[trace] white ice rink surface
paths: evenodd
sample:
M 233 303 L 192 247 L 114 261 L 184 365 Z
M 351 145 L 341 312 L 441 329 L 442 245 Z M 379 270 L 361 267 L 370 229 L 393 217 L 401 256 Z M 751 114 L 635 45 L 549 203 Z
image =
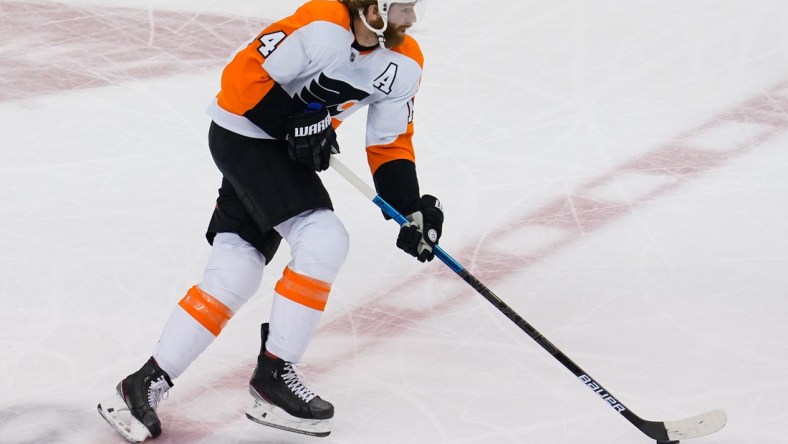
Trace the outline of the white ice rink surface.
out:
M 678 419 L 720 407 L 728 413 L 728 426 L 697 444 L 782 444 L 788 440 L 788 114 L 788 4 L 783 0 L 578 0 L 490 2 L 432 0 L 425 21 L 413 30 L 427 58 L 416 110 L 416 144 L 422 191 L 440 196 L 447 210 L 442 247 L 638 415 L 653 420 Z M 210 248 L 203 238 L 220 180 L 207 149 L 207 116 L 202 112 L 217 90 L 224 59 L 266 23 L 291 12 L 300 2 L 290 0 L 0 1 L 0 443 L 124 443 L 97 414 L 94 406 L 147 359 L 173 306 L 199 278 Z M 259 324 L 269 318 L 272 286 L 290 257 L 285 246 L 267 270 L 259 293 L 239 312 L 209 350 L 181 377 L 159 408 L 165 431 L 155 443 L 468 443 L 623 444 L 651 442 L 439 261 L 423 265 L 393 247 L 397 228 L 332 170 L 321 174 L 353 239 L 350 256 L 336 283 L 323 322 L 305 358 L 307 384 L 337 407 L 333 433 L 323 440 L 282 432 L 249 422 L 243 414 L 250 401 L 246 389 L 259 345 Z M 371 183 L 363 150 L 363 115 L 356 115 L 340 128 L 341 159 Z

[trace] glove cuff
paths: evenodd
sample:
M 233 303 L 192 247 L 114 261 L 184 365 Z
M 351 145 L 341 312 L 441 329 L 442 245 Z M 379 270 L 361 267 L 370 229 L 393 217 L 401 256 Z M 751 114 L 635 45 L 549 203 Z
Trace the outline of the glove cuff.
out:
M 423 210 L 427 209 L 434 208 L 438 210 L 443 214 L 443 208 L 441 202 L 435 197 L 431 195 L 426 194 L 421 197 L 420 204 L 420 208 Z

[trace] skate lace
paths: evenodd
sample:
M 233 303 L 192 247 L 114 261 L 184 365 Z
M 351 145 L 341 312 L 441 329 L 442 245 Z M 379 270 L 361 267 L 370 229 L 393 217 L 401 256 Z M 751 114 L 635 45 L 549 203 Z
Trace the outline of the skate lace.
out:
M 155 411 L 161 401 L 167 399 L 168 395 L 169 385 L 163 376 L 162 376 L 152 382 L 148 390 L 148 403 Z
M 294 394 L 307 403 L 317 396 L 301 382 L 301 375 L 299 370 L 293 363 L 286 362 L 281 376 L 286 385 Z

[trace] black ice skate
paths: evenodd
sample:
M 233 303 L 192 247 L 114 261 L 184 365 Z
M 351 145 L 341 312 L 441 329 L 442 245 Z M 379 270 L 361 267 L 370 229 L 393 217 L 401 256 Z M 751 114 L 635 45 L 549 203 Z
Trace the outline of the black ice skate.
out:
M 330 434 L 330 420 L 334 413 L 333 405 L 317 396 L 303 385 L 292 364 L 283 360 L 265 355 L 265 345 L 268 335 L 268 324 L 262 324 L 262 344 L 257 366 L 249 384 L 249 390 L 254 399 L 254 404 L 247 412 L 247 417 L 254 422 L 289 431 L 313 436 L 324 437 Z
M 166 393 L 173 385 L 168 375 L 158 365 L 152 356 L 140 370 L 128 376 L 117 385 L 115 396 L 99 404 L 97 408 L 102 417 L 127 440 L 134 443 L 141 443 L 150 437 L 155 438 L 161 434 L 161 424 L 156 412 L 159 402 L 166 397 Z

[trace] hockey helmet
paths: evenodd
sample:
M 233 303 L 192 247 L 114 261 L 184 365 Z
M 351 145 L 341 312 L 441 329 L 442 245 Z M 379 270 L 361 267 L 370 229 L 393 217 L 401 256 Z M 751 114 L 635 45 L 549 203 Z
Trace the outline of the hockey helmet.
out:
M 381 28 L 376 28 L 370 25 L 365 18 L 362 10 L 359 10 L 359 14 L 365 26 L 378 35 L 381 46 L 384 47 L 384 33 L 388 27 L 389 19 L 393 19 L 395 23 L 407 21 L 414 24 L 422 20 L 426 9 L 427 0 L 377 0 L 377 5 L 383 24 Z

